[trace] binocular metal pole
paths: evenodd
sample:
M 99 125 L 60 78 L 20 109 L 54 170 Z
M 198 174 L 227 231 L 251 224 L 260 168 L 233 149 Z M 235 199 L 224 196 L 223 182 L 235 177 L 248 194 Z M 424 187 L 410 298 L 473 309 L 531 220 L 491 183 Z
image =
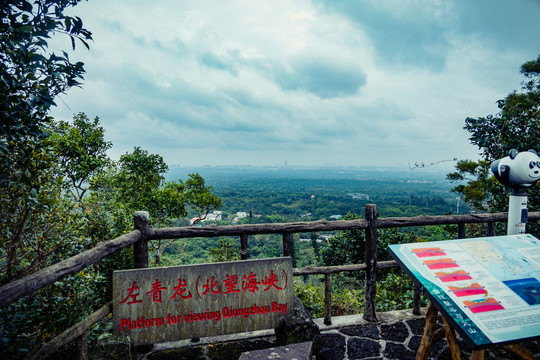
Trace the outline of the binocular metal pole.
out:
M 528 212 L 527 205 L 528 199 L 526 190 L 523 188 L 513 188 L 509 198 L 509 207 L 508 216 L 507 231 L 507 235 L 511 235 L 522 234 L 526 232 L 526 225 L 528 218 Z

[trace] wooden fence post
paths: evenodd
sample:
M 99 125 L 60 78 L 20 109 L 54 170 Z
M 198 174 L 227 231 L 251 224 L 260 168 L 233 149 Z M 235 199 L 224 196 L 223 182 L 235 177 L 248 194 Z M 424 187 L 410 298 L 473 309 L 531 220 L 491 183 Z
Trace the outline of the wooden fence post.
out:
M 327 325 L 331 325 L 332 296 L 332 274 L 328 273 L 326 274 L 325 275 L 325 288 L 324 311 L 324 324 Z
M 495 236 L 495 222 L 491 221 L 487 222 L 487 236 Z
M 241 248 L 240 252 L 241 260 L 247 260 L 248 258 L 248 235 L 246 234 L 241 234 L 240 236 Z
M 76 338 L 76 345 L 78 353 L 78 360 L 87 360 L 89 359 L 88 354 L 88 348 L 87 344 L 88 340 L 88 330 L 86 330 L 80 336 Z
M 413 293 L 413 309 L 412 311 L 414 315 L 421 315 L 421 310 L 420 312 L 421 306 L 421 292 L 422 292 L 420 288 L 417 284 L 414 284 Z
M 145 211 L 137 211 L 134 215 L 134 219 L 135 229 L 140 231 L 141 235 L 140 240 L 133 244 L 134 256 L 134 268 L 148 268 L 148 250 L 147 235 L 149 231 L 149 213 Z
M 283 235 L 283 257 L 290 256 L 290 250 L 291 238 L 291 234 L 286 232 L 284 232 Z
M 378 321 L 376 314 L 376 284 L 377 262 L 377 258 L 376 254 L 377 248 L 377 223 L 376 204 L 367 204 L 365 207 L 365 218 L 368 223 L 368 225 L 365 231 L 365 262 L 366 266 L 365 277 L 364 306 L 364 313 L 363 318 L 368 321 L 373 322 Z
M 465 223 L 458 223 L 458 239 L 462 239 L 466 238 L 466 230 Z

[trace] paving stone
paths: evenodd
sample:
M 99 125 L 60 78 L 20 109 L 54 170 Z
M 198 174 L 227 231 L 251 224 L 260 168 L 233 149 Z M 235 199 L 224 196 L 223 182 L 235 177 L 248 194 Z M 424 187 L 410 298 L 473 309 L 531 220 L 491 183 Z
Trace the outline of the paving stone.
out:
M 313 342 L 306 342 L 294 344 L 290 344 L 278 347 L 273 347 L 268 349 L 244 352 L 240 357 L 239 360 L 269 360 L 273 359 L 292 360 L 311 360 Z
M 345 339 L 342 335 L 336 334 L 322 334 L 320 338 L 321 340 L 321 349 L 317 358 L 317 360 L 342 360 L 345 356 Z
M 227 343 L 221 343 L 213 344 L 207 348 L 207 358 L 213 360 L 237 360 L 241 354 L 247 351 L 251 351 L 268 348 L 276 345 L 271 342 L 260 340 L 256 341 L 243 341 Z
M 422 336 L 423 334 L 425 323 L 425 318 L 421 318 L 419 319 L 414 319 L 405 321 L 410 328 L 413 334 Z
M 378 341 L 370 340 L 368 339 L 352 338 L 348 340 L 347 347 L 347 353 L 350 360 L 361 359 L 365 359 L 368 357 L 375 357 L 380 356 L 381 350 L 381 346 Z
M 418 349 L 420 345 L 422 337 L 421 335 L 416 335 L 412 336 L 408 343 L 408 348 L 411 350 L 416 352 Z
M 407 338 L 408 338 L 410 334 L 408 329 L 405 324 L 401 322 L 398 322 L 393 324 L 387 325 L 380 325 L 381 334 L 381 338 L 385 340 L 393 340 L 399 342 L 405 342 Z
M 355 326 L 357 327 L 353 327 L 343 328 L 339 331 L 349 336 L 367 337 L 370 338 L 375 339 L 379 339 L 380 335 L 380 332 L 377 326 Z
M 384 358 L 387 359 L 412 360 L 416 359 L 415 358 L 416 352 L 408 349 L 402 344 L 387 342 L 384 352 Z
M 431 358 L 443 360 L 446 359 L 451 359 L 450 352 L 448 346 L 446 342 L 446 339 L 443 338 L 443 339 L 435 343 L 429 355 L 430 357 Z

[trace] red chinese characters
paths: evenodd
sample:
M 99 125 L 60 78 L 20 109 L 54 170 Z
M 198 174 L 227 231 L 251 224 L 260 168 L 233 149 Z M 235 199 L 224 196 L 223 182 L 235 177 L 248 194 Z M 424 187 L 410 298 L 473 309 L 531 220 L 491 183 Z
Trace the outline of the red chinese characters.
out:
M 130 305 L 136 303 L 142 303 L 142 300 L 138 300 L 137 298 L 140 294 L 139 293 L 140 288 L 136 285 L 136 282 L 133 282 L 131 288 L 127 289 L 128 293 L 127 297 L 120 303 L 122 304 L 127 303 L 125 304 Z M 128 299 L 131 299 L 131 301 L 127 302 Z
M 272 269 L 269 274 L 265 276 L 259 281 L 256 274 L 250 271 L 249 274 L 241 274 L 242 281 L 239 285 L 239 279 L 240 275 L 234 274 L 225 274 L 225 279 L 221 279 L 211 276 L 205 279 L 198 278 L 196 282 L 189 284 L 187 279 L 179 278 L 176 286 L 171 285 L 164 285 L 160 279 L 155 279 L 154 283 L 142 285 L 147 288 L 145 294 L 150 295 L 153 303 L 162 303 L 162 299 L 176 300 L 182 300 L 191 299 L 195 293 L 199 298 L 206 296 L 226 295 L 229 296 L 244 292 L 254 293 L 258 291 L 270 291 L 268 290 L 280 291 L 286 288 L 287 281 L 285 272 L 284 271 L 285 279 L 279 279 Z M 130 305 L 142 303 L 144 299 L 141 295 L 139 286 L 135 280 L 127 290 L 127 294 L 120 304 Z
M 214 276 L 213 276 L 208 280 L 207 278 L 205 286 L 204 284 L 203 286 L 203 290 L 204 288 L 205 290 L 202 295 L 206 295 L 209 292 L 213 294 L 219 294 L 221 293 L 221 289 L 218 282 L 214 279 Z
M 258 285 L 261 283 L 257 281 L 256 276 L 256 275 L 251 272 L 250 273 L 246 278 L 245 274 L 243 277 L 242 288 L 245 293 L 246 290 L 253 293 L 258 290 Z
M 276 288 L 278 290 L 282 290 L 282 288 L 277 286 L 276 284 L 278 281 L 277 277 L 274 273 L 272 269 L 269 277 L 265 277 L 263 281 L 262 280 L 262 285 L 267 285 L 266 289 L 263 290 L 266 291 L 267 291 L 272 287 Z
M 227 290 L 223 293 L 225 294 L 234 293 L 240 293 L 240 290 L 237 288 L 238 284 L 238 276 L 236 275 L 230 276 L 228 273 L 224 282 L 226 289 Z
M 166 290 L 166 287 L 162 287 L 161 285 L 162 285 L 160 281 L 157 278 L 154 283 L 152 285 L 152 290 L 148 291 L 147 294 L 152 294 L 152 301 L 155 302 L 161 303 L 161 292 Z
M 191 293 L 187 288 L 186 290 L 187 284 L 186 280 L 179 278 L 178 281 L 178 286 L 174 287 L 175 291 L 174 295 L 169 299 L 174 299 L 177 295 L 182 299 L 187 299 L 192 298 L 192 294 Z

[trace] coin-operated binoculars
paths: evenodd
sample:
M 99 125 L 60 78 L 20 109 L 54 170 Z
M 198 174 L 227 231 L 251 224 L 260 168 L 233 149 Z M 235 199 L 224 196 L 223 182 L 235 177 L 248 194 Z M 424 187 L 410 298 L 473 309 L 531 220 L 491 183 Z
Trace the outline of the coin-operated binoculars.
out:
M 525 233 L 528 216 L 527 203 L 527 189 L 533 186 L 540 178 L 540 158 L 534 149 L 524 152 L 519 152 L 515 149 L 512 149 L 507 157 L 494 161 L 491 165 L 491 169 L 496 178 L 504 185 L 511 188 L 511 193 L 509 199 L 507 235 L 512 235 Z

